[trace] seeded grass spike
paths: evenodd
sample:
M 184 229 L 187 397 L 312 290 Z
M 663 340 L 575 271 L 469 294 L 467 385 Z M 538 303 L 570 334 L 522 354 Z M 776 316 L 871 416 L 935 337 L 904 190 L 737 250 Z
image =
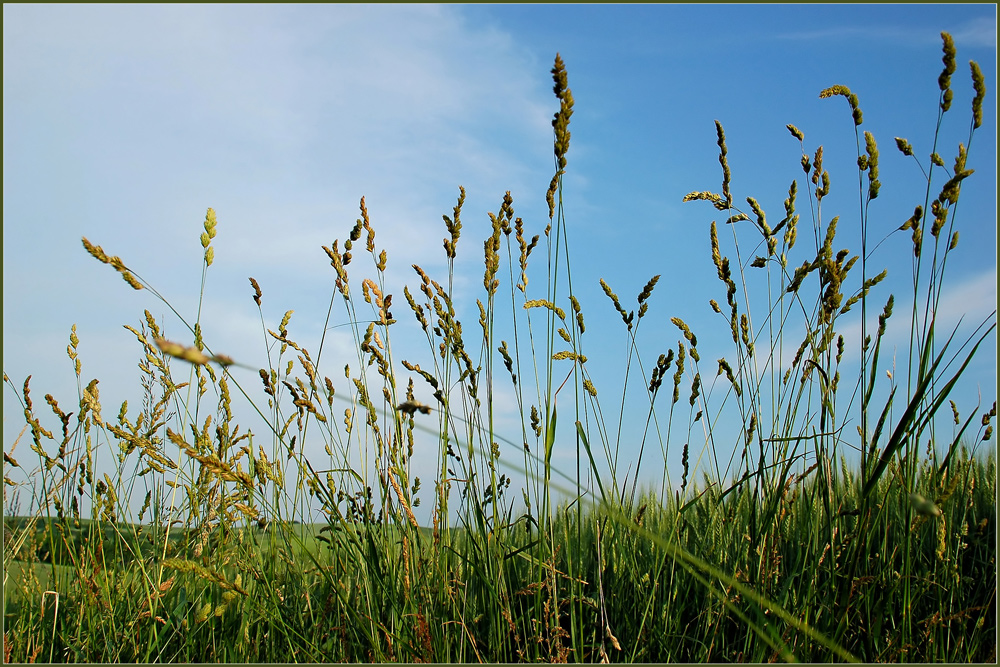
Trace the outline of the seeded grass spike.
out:
M 942 32 L 941 35 L 943 42 L 943 54 L 942 61 L 944 65 L 944 69 L 938 79 L 939 87 L 942 92 L 940 107 L 942 112 L 947 112 L 950 108 L 953 97 L 953 92 L 950 86 L 951 80 L 951 75 L 956 71 L 956 50 L 952 36 L 946 32 Z
M 855 125 L 858 126 L 862 124 L 863 120 L 863 115 L 859 105 L 858 97 L 846 86 L 842 85 L 834 85 L 820 92 L 819 97 L 823 99 L 835 96 L 843 96 L 848 100 L 852 113 Z
M 565 156 L 568 151 L 571 134 L 568 129 L 573 110 L 574 101 L 572 93 L 568 86 L 568 77 L 562 57 L 557 53 L 552 71 L 554 83 L 553 91 L 560 102 L 560 109 L 554 116 L 552 125 L 554 132 L 554 152 L 556 160 L 556 172 L 553 176 L 546 194 L 546 200 L 548 204 L 550 221 L 555 217 L 555 195 L 559 185 L 560 178 L 565 172 L 567 161 Z M 547 236 L 551 227 L 551 223 L 545 230 Z
M 144 288 L 127 268 L 118 256 L 107 256 L 101 246 L 94 246 L 86 237 L 82 237 L 82 242 L 88 253 L 103 263 L 112 265 L 115 270 L 119 272 L 127 283 L 136 290 L 141 290 Z

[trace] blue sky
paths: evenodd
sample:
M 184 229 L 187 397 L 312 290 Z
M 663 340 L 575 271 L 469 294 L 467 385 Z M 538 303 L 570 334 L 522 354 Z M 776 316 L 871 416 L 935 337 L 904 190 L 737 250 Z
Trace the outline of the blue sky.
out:
M 467 190 L 456 285 L 468 331 L 476 327 L 475 300 L 482 277 L 482 241 L 507 189 L 532 235 L 548 222 L 544 194 L 553 170 L 550 121 L 557 108 L 549 73 L 556 51 L 565 59 L 576 104 L 564 194 L 575 285 L 589 326 L 584 345 L 603 398 L 620 390 L 626 345 L 621 323 L 597 282 L 602 277 L 630 304 L 652 274 L 663 274 L 638 340 L 646 368 L 678 339 L 669 317 L 681 316 L 699 335 L 701 355 L 710 363 L 733 349 L 707 305 L 709 298 L 725 301 L 708 249 L 709 222 L 726 218 L 706 203 L 681 203 L 688 191 L 721 189 L 714 120 L 726 128 L 735 199 L 756 196 L 772 221 L 780 220 L 790 181 L 801 177 L 799 146 L 784 127 L 791 122 L 804 132 L 808 152 L 822 144 L 834 187 L 823 216 L 842 215 L 843 243 L 857 251 L 858 192 L 854 129 L 845 99 L 819 100 L 820 89 L 845 84 L 860 98 L 866 128 L 879 140 L 882 190 L 871 211 L 872 236 L 879 240 L 902 223 L 923 200 L 919 168 L 894 148 L 893 136 L 909 138 L 926 165 L 936 117 L 942 29 L 954 35 L 958 53 L 954 103 L 939 150 L 950 168 L 959 141 L 966 141 L 971 97 L 968 59 L 980 62 L 989 90 L 969 163 L 977 171 L 962 191 L 959 255 L 949 268 L 943 319 L 980 321 L 996 307 L 996 6 L 992 5 L 126 5 L 4 5 L 4 370 L 18 388 L 30 373 L 36 406 L 49 391 L 66 407 L 77 403 L 72 365 L 65 355 L 71 325 L 77 324 L 85 381 L 98 376 L 105 413 L 113 415 L 123 399 L 137 404 L 139 348 L 122 324 L 139 325 L 144 310 L 167 312 L 148 291 L 136 292 L 82 251 L 81 235 L 121 258 L 193 320 L 200 284 L 200 229 L 207 207 L 215 208 L 220 225 L 206 295 L 204 331 L 216 349 L 258 368 L 264 365 L 259 319 L 246 278 L 254 275 L 264 290 L 265 319 L 271 328 L 292 308 L 291 336 L 310 349 L 317 348 L 334 275 L 320 246 L 347 237 L 364 196 L 395 285 L 400 357 L 427 358 L 426 344 L 409 351 L 402 339 L 415 331 L 400 286 L 418 286 L 411 263 L 443 278 L 442 214 L 450 214 L 461 184 Z M 897 313 L 905 313 L 911 275 L 907 234 L 897 232 L 872 259 L 892 272 L 875 301 L 897 294 Z M 968 409 L 996 398 L 996 344 L 993 336 L 960 395 Z M 18 403 L 4 388 L 4 443 L 7 450 L 23 424 Z M 330 356 L 354 354 L 348 337 L 333 340 Z M 545 268 L 537 264 L 532 278 L 541 290 Z M 680 453 L 676 445 L 668 463 L 676 475 Z M 247 371 L 243 384 L 256 391 L 259 382 Z M 167 318 L 167 333 L 181 333 L 179 323 Z

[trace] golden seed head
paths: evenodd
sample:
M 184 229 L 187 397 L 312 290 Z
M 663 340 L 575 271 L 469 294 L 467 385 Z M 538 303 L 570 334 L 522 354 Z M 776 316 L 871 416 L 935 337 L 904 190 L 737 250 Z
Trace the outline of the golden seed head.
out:
M 719 161 L 723 169 L 723 190 L 722 194 L 725 199 L 725 208 L 731 207 L 732 201 L 730 190 L 731 174 L 727 158 L 728 151 L 726 146 L 724 130 L 720 122 L 716 119 L 717 143 L 720 149 Z
M 835 215 L 826 229 L 826 237 L 823 241 L 823 252 L 828 258 L 832 253 L 833 240 L 837 233 L 837 223 L 840 219 L 840 215 Z
M 552 358 L 554 360 L 558 360 L 571 359 L 577 361 L 582 364 L 586 363 L 587 357 L 584 355 L 569 351 L 561 351 L 554 354 Z
M 450 259 L 454 259 L 456 255 L 455 247 L 459 239 L 462 225 L 460 218 L 461 211 L 466 197 L 466 192 L 464 187 L 460 186 L 460 194 L 456 205 L 453 209 L 453 218 L 449 218 L 447 215 L 442 216 L 451 239 L 444 239 L 443 244 L 447 255 Z M 373 235 L 372 231 L 369 235 Z
M 700 191 L 698 192 L 692 192 L 684 196 L 682 200 L 684 202 L 703 200 L 712 202 L 717 210 L 725 210 L 730 207 L 725 198 L 715 193 L 704 191 Z
M 974 129 L 980 127 L 982 122 L 982 104 L 984 100 L 986 92 L 986 88 L 983 75 L 979 66 L 975 61 L 970 61 L 970 65 L 974 89 L 976 93 L 972 103 L 973 113 L 973 125 Z
M 835 85 L 821 91 L 819 96 L 823 99 L 839 95 L 845 97 L 848 101 L 852 110 L 852 113 L 856 126 L 862 124 L 862 113 L 859 106 L 859 102 L 857 96 L 851 92 L 847 86 L 839 85 Z
M 538 307 L 543 307 L 548 309 L 555 313 L 561 320 L 565 320 L 565 311 L 559 307 L 555 305 L 550 301 L 543 299 L 528 300 L 523 307 L 525 310 Z
M 918 227 L 914 227 L 912 237 L 914 248 L 914 256 L 919 258 L 922 244 L 922 230 Z
M 204 224 L 205 231 L 210 239 L 216 237 L 216 231 L 217 221 L 216 214 L 213 208 L 207 208 L 206 218 Z
M 134 289 L 138 291 L 143 289 L 143 287 L 135 278 L 130 272 L 126 271 L 122 271 L 122 276 L 125 281 Z
M 822 166 L 823 162 L 823 146 L 818 146 L 815 156 L 812 162 L 813 168 L 813 173 L 811 179 L 813 184 L 819 185 L 820 177 L 823 170 Z
M 555 209 L 555 202 L 554 198 L 558 185 L 558 179 L 559 175 L 558 173 L 551 179 L 549 187 L 546 193 L 546 201 L 548 205 L 549 213 L 549 217 L 550 221 L 554 217 Z M 551 226 L 551 224 L 546 227 L 545 234 L 547 237 L 551 227 Z
M 573 110 L 574 102 L 571 91 L 568 86 L 568 76 L 563 62 L 558 52 L 552 72 L 554 82 L 553 91 L 560 102 L 560 109 L 553 118 L 552 125 L 555 131 L 554 151 L 557 158 L 559 171 L 564 170 L 566 165 L 565 155 L 569 148 L 570 134 L 568 127 Z
M 722 261 L 718 238 L 717 231 L 717 227 L 715 221 L 712 221 L 710 228 L 710 237 L 713 261 L 719 273 L 720 279 L 722 279 Z
M 880 187 L 880 183 L 878 179 L 878 158 L 879 156 L 876 142 L 874 136 L 866 130 L 865 135 L 867 158 L 867 164 L 869 183 L 869 199 L 875 199 L 878 195 Z
M 770 237 L 772 233 L 771 229 L 767 223 L 765 213 L 755 198 L 751 197 L 747 197 L 747 201 L 751 208 L 757 218 L 757 224 L 759 229 L 761 230 L 765 237 Z M 746 219 L 745 214 L 743 219 Z
M 638 296 L 638 303 L 642 304 L 651 296 L 652 292 L 660 277 L 660 275 L 656 275 L 649 280 L 642 291 Z
M 262 293 L 259 285 L 257 281 L 252 277 L 249 278 L 251 284 L 254 289 L 254 294 L 253 298 L 256 304 L 259 306 L 261 305 L 261 299 Z
M 554 218 L 555 210 L 555 196 L 560 184 L 560 177 L 564 174 L 567 163 L 565 156 L 568 151 L 571 134 L 568 129 L 574 102 L 571 90 L 568 87 L 568 78 L 563 61 L 557 52 L 554 66 L 552 70 L 554 85 L 553 90 L 556 96 L 560 101 L 560 109 L 554 116 L 552 123 L 554 134 L 554 152 L 557 163 L 557 169 L 551 180 L 546 195 L 546 200 L 548 204 L 550 221 Z M 547 237 L 551 227 L 551 223 L 544 231 Z
M 82 237 L 82 242 L 87 252 L 100 261 L 104 263 L 110 263 L 110 260 L 100 246 L 95 246 L 89 242 L 89 241 L 86 237 Z
M 822 186 L 816 189 L 816 196 L 818 200 L 830 193 L 830 187 L 829 172 L 823 171 L 821 179 L 822 181 Z
M 692 392 L 689 399 L 689 403 L 693 408 L 700 394 L 700 384 L 701 382 L 700 373 L 696 374 L 692 383 Z
M 964 143 L 960 143 L 958 153 L 955 159 L 954 169 L 954 173 L 956 176 L 961 172 L 965 171 L 968 153 Z
M 617 295 L 613 292 L 609 285 L 608 285 L 602 277 L 599 281 L 602 288 L 606 294 L 615 304 L 619 304 L 619 299 Z
M 160 338 L 155 338 L 154 342 L 161 351 L 166 355 L 185 360 L 198 365 L 203 365 L 209 362 L 209 358 L 195 347 L 186 347 L 177 343 Z
M 944 67 L 938 81 L 940 90 L 943 92 L 941 107 L 942 111 L 948 111 L 952 97 L 950 87 L 951 75 L 956 71 L 956 51 L 953 39 L 950 34 L 942 31 L 941 35 L 943 42 L 943 55 L 942 60 Z

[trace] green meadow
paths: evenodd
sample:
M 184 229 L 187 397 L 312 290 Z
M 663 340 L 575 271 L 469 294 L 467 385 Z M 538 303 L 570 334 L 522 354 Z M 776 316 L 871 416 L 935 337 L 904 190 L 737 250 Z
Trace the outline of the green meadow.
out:
M 567 67 L 557 55 L 553 69 L 553 174 L 547 189 L 548 221 L 522 221 L 509 192 L 503 196 L 486 239 L 463 236 L 463 189 L 443 220 L 445 273 L 433 276 L 417 265 L 402 295 L 386 291 L 387 258 L 362 198 L 357 223 L 325 250 L 335 284 L 326 326 L 347 325 L 357 354 L 348 364 L 324 354 L 324 341 L 298 340 L 290 310 L 274 330 L 263 323 L 280 309 L 253 277 L 243 298 L 255 300 L 269 357 L 264 369 L 226 354 L 226 341 L 202 338 L 203 311 L 179 313 L 169 325 L 146 311 L 130 328 L 139 357 L 141 405 L 102 406 L 97 380 L 82 376 L 75 326 L 66 352 L 76 369 L 79 395 L 41 399 L 29 379 L 4 377 L 7 396 L 24 407 L 25 427 L 17 441 L 4 443 L 4 662 L 925 662 L 996 661 L 996 464 L 992 436 L 996 400 L 960 406 L 953 391 L 984 345 L 995 345 L 996 315 L 958 331 L 936 326 L 949 263 L 961 262 L 959 196 L 976 182 L 968 165 L 987 90 L 977 64 L 969 64 L 975 98 L 959 101 L 950 88 L 958 54 L 944 32 L 939 80 L 938 131 L 932 137 L 879 139 L 865 131 L 862 102 L 844 85 L 819 91 L 855 131 L 858 170 L 834 175 L 823 168 L 823 149 L 790 124 L 802 155 L 786 167 L 790 184 L 782 211 L 765 212 L 751 193 L 732 192 L 725 129 L 716 121 L 720 181 L 684 198 L 706 223 L 691 244 L 717 271 L 716 297 L 710 303 L 730 351 L 700 348 L 697 332 L 678 316 L 656 351 L 635 344 L 654 293 L 682 276 L 658 275 L 656 266 L 640 294 L 621 296 L 599 276 L 572 265 L 563 194 L 574 102 Z M 866 252 L 884 239 L 869 230 L 869 204 L 878 197 L 880 151 L 898 151 L 915 162 L 914 209 L 900 214 L 895 245 L 913 259 L 912 293 L 890 295 Z M 588 368 L 587 317 L 572 287 L 582 281 L 600 282 L 630 347 L 623 387 L 596 386 Z M 683 453 L 680 479 L 640 486 L 620 452 L 614 424 L 635 413 L 651 425 L 639 454 L 647 468 L 663 465 L 667 446 Z M 463 321 L 455 297 L 455 258 L 481 249 L 484 270 L 473 316 Z M 161 295 L 129 262 L 85 238 L 82 249 L 155 299 Z M 391 342 L 403 317 L 416 320 L 429 352 L 422 363 L 397 357 Z M 209 208 L 201 234 L 204 286 L 228 232 Z M 517 428 L 500 430 L 492 398 L 500 387 L 514 397 L 520 416 Z M 909 347 L 890 357 L 882 345 L 888 321 L 909 327 Z M 823 201 L 833 187 L 858 190 L 856 210 L 825 211 Z M 970 129 L 958 148 L 937 144 L 946 123 Z M 845 336 L 847 313 L 866 314 L 859 335 Z M 236 423 L 236 403 L 256 406 L 255 423 Z M 695 461 L 705 462 L 734 455 L 729 475 Z M 433 479 L 415 474 L 416 456 L 433 462 Z M 576 453 L 571 466 L 552 456 L 557 447 Z M 862 247 L 842 250 L 848 225 Z

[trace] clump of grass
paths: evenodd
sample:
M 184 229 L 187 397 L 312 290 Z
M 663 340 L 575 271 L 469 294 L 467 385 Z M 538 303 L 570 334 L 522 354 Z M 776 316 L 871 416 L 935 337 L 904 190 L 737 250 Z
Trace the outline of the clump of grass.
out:
M 142 406 L 106 421 L 96 379 L 85 384 L 74 327 L 67 350 L 80 386 L 74 415 L 46 396 L 58 426 L 49 431 L 36 411 L 28 377 L 20 388 L 3 376 L 26 413 L 23 435 L 5 449 L 5 660 L 150 661 L 769 661 L 778 659 L 899 661 L 996 659 L 995 456 L 982 456 L 977 443 L 990 440 L 996 409 L 943 413 L 944 402 L 996 324 L 987 320 L 963 344 L 934 335 L 947 262 L 957 248 L 956 209 L 986 89 L 976 64 L 971 131 L 950 172 L 937 154 L 937 133 L 953 99 L 954 47 L 946 33 L 939 118 L 923 202 L 901 228 L 911 232 L 914 272 L 908 367 L 882 387 L 880 351 L 895 299 L 869 304 L 885 275 L 868 268 L 868 215 L 880 188 L 876 137 L 863 131 L 860 101 L 845 85 L 827 88 L 820 97 L 846 97 L 854 120 L 859 172 L 861 253 L 835 249 L 840 218 L 824 216 L 823 202 L 833 186 L 820 147 L 807 150 L 803 131 L 787 126 L 799 144 L 813 245 L 800 244 L 799 181 L 790 183 L 782 220 L 773 225 L 754 196 L 737 208 L 723 125 L 715 122 L 723 189 L 688 194 L 726 214 L 733 241 L 725 246 L 713 221 L 708 242 L 726 302 L 710 301 L 736 350 L 702 369 L 698 335 L 680 315 L 671 318 L 679 337 L 647 364 L 636 340 L 660 276 L 650 277 L 630 309 L 605 280 L 600 281 L 629 343 L 620 400 L 606 419 L 587 365 L 584 310 L 573 289 L 569 236 L 562 198 L 574 102 L 563 60 L 554 61 L 554 174 L 546 194 L 550 219 L 532 236 L 508 191 L 490 217 L 478 326 L 464 329 L 454 289 L 465 189 L 445 221 L 446 276 L 435 277 L 414 264 L 417 286 L 402 293 L 427 343 L 427 357 L 401 360 L 392 345 L 396 321 L 386 276 L 389 257 L 379 246 L 365 199 L 349 236 L 324 248 L 337 281 L 315 355 L 292 335 L 292 310 L 269 330 L 265 289 L 249 277 L 268 355 L 262 369 L 212 350 L 202 335 L 201 303 L 192 323 L 176 312 L 181 338 L 149 313 L 131 332 L 141 347 Z M 622 472 L 621 436 L 633 366 L 641 373 L 646 428 L 635 460 Z M 358 357 L 331 371 L 322 351 L 336 312 L 350 330 Z M 501 383 L 514 392 L 521 428 L 500 432 L 493 399 Z M 136 270 L 84 239 L 86 251 L 168 304 Z M 660 488 L 639 488 L 639 469 L 658 445 L 664 475 Z M 27 437 L 39 464 L 28 482 L 13 481 L 20 442 Z M 417 440 L 433 443 L 434 479 L 428 483 L 415 474 Z M 219 222 L 210 208 L 204 222 L 202 295 Z M 245 396 L 262 424 L 257 434 L 235 421 L 235 395 Z M 575 471 L 553 466 L 553 448 L 572 438 L 577 443 Z M 847 340 L 837 327 L 855 306 L 863 312 L 861 340 Z M 683 476 L 676 488 L 666 474 L 671 442 L 679 436 Z M 847 346 L 862 351 L 857 380 L 840 379 Z M 724 465 L 724 423 L 741 424 L 731 461 Z M 322 445 L 326 461 L 305 457 L 305 443 Z M 430 495 L 429 526 L 421 526 L 416 512 Z M 882 313 L 872 336 L 865 316 L 870 306 Z M 536 260 L 545 262 L 545 280 L 528 281 Z M 360 282 L 354 252 L 372 261 Z M 497 323 L 509 316 L 514 336 L 504 340 Z M 896 139 L 903 155 L 914 156 L 912 144 Z M 856 465 L 844 452 L 861 451 Z

